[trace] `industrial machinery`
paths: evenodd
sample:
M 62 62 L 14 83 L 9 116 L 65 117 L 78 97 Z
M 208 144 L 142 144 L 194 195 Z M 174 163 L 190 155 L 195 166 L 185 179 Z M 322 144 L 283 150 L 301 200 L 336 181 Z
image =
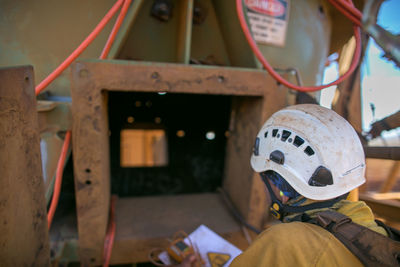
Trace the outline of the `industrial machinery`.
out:
M 268 222 L 266 196 L 261 182 L 251 169 L 249 162 L 254 139 L 261 123 L 275 111 L 287 105 L 318 99 L 323 72 L 328 55 L 342 50 L 353 34 L 352 22 L 360 25 L 360 17 L 347 20 L 335 6 L 343 0 L 248 0 L 235 2 L 230 0 L 119 0 L 63 1 L 53 2 L 42 0 L 26 2 L 4 0 L 0 4 L 0 66 L 33 65 L 0 69 L 0 147 L 2 180 L 0 184 L 1 256 L 6 264 L 15 266 L 34 263 L 38 266 L 61 265 L 79 261 L 84 266 L 148 262 L 148 252 L 155 246 L 167 245 L 165 238 L 180 230 L 189 233 L 203 223 L 240 248 L 248 247 L 241 223 L 233 217 L 224 201 L 227 197 L 246 223 L 260 229 Z M 335 108 L 350 121 L 357 130 L 361 127 L 360 115 L 351 112 L 360 108 L 359 69 L 355 60 L 341 81 L 351 76 L 341 86 L 342 95 Z M 356 49 L 347 48 L 356 60 L 362 52 L 360 32 L 355 27 Z M 93 28 L 96 28 L 69 58 L 70 53 Z M 267 58 L 274 75 L 268 73 L 263 57 Z M 355 1 L 356 7 L 362 10 L 363 1 Z M 216 191 L 219 187 L 224 193 L 224 198 Z M 241 29 L 250 28 L 246 36 Z M 55 68 L 65 59 L 62 68 Z M 121 8 L 119 16 L 111 17 Z M 105 42 L 106 47 L 97 59 Z

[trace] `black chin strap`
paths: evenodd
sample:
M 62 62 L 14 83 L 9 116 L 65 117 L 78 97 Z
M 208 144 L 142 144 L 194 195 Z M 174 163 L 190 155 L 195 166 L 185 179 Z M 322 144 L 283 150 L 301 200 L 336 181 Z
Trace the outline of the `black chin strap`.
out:
M 307 205 L 301 206 L 292 206 L 284 204 L 277 198 L 273 191 L 266 175 L 260 175 L 268 190 L 270 194 L 272 203 L 270 207 L 270 211 L 273 215 L 273 216 L 282 221 L 285 216 L 290 213 L 303 213 L 308 210 L 325 208 L 333 206 L 334 204 L 343 199 L 348 195 L 346 194 L 330 200 L 312 203 Z

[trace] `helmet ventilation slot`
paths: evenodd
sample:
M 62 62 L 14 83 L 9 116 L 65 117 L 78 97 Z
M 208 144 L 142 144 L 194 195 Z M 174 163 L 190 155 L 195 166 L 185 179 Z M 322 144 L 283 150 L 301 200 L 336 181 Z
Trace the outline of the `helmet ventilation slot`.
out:
M 283 130 L 281 140 L 285 142 L 287 140 L 291 134 L 291 132 L 286 130 Z
M 298 136 L 296 136 L 293 142 L 293 146 L 294 145 L 297 147 L 301 146 L 304 142 L 304 140 Z
M 313 156 L 311 155 L 315 154 L 314 150 L 309 146 L 308 145 L 304 151 L 304 153 L 305 153 L 309 156 Z

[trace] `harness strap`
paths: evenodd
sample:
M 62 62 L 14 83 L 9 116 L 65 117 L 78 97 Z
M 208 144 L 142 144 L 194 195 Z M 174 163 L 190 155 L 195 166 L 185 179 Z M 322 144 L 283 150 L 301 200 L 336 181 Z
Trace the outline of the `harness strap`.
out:
M 314 209 L 320 209 L 330 207 L 341 200 L 346 198 L 347 194 L 338 197 L 330 200 L 317 202 L 302 206 L 294 206 L 283 204 L 276 196 L 273 191 L 269 182 L 268 181 L 268 177 L 263 173 L 259 173 L 270 194 L 272 204 L 270 208 L 270 212 L 278 219 L 282 221 L 287 214 L 292 213 L 303 213 L 306 211 Z
M 400 230 L 393 228 L 383 223 L 382 221 L 375 219 L 375 221 L 378 225 L 379 226 L 384 228 L 388 234 L 390 239 L 392 239 L 400 242 Z
M 324 211 L 317 214 L 316 218 L 309 221 L 311 223 L 317 224 L 330 232 L 350 250 L 365 266 L 400 266 L 400 243 L 361 225 L 355 223 L 348 217 L 340 213 L 328 210 L 330 211 Z

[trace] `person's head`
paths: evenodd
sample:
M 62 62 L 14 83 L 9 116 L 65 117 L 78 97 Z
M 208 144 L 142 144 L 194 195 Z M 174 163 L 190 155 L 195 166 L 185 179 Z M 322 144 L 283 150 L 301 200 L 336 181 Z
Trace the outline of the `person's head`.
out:
M 287 107 L 275 113 L 265 122 L 257 136 L 251 160 L 251 165 L 255 171 L 260 173 L 270 192 L 273 196 L 270 184 L 277 186 L 282 194 L 289 198 L 294 198 L 300 195 L 308 199 L 323 201 L 341 197 L 365 182 L 365 157 L 361 143 L 354 129 L 347 121 L 332 110 L 313 104 L 306 104 Z M 271 196 L 272 200 L 276 202 L 277 197 Z M 282 205 L 278 200 L 277 204 Z

